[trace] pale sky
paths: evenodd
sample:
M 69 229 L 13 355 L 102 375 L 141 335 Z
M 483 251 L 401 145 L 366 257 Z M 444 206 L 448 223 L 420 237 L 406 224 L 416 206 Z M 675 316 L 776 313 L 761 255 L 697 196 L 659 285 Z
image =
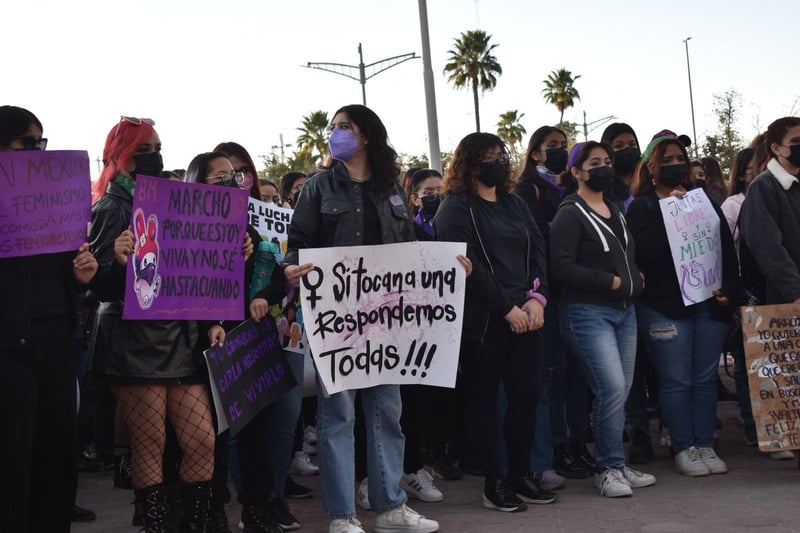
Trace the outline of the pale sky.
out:
M 195 154 L 212 149 L 219 142 L 233 140 L 245 145 L 260 168 L 259 154 L 268 154 L 283 133 L 285 142 L 294 144 L 302 116 L 319 109 L 331 114 L 342 105 L 361 102 L 360 83 L 337 75 L 300 67 L 310 61 L 358 64 L 357 43 L 363 43 L 364 63 L 411 52 L 421 55 L 418 3 L 413 0 L 272 1 L 144 0 L 123 3 L 111 0 L 40 0 L 36 2 L 6 2 L 2 9 L 0 103 L 27 107 L 42 120 L 50 149 L 88 149 L 94 177 L 105 137 L 121 114 L 153 118 L 162 140 L 165 168 L 184 168 Z M 784 0 L 741 1 L 674 0 L 670 2 L 576 0 L 550 3 L 520 0 L 427 0 L 441 149 L 449 151 L 475 127 L 471 91 L 451 88 L 442 72 L 454 39 L 466 30 L 481 29 L 491 34 L 496 56 L 503 69 L 496 88 L 481 97 L 481 129 L 493 132 L 500 113 L 517 108 L 530 135 L 540 125 L 557 123 L 558 110 L 542 100 L 543 81 L 551 71 L 564 67 L 582 76 L 576 83 L 582 99 L 565 113 L 565 120 L 590 122 L 612 115 L 634 127 L 642 144 L 663 127 L 692 136 L 684 40 L 688 35 L 697 133 L 699 139 L 715 128 L 711 96 L 734 88 L 744 99 L 738 128 L 748 140 L 776 118 L 800 112 L 800 74 L 795 45 L 800 3 Z M 421 58 L 388 69 L 366 83 L 367 103 L 384 121 L 394 148 L 400 153 L 425 154 L 428 146 Z M 604 125 L 588 135 L 598 140 Z

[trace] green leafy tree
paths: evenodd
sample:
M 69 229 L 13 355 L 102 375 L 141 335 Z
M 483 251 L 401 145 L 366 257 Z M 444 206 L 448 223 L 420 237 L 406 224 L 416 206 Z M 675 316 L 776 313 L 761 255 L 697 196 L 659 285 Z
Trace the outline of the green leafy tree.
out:
M 713 112 L 717 119 L 717 130 L 711 134 L 707 134 L 703 149 L 704 154 L 709 157 L 714 157 L 719 163 L 725 177 L 729 176 L 737 154 L 744 146 L 743 139 L 737 128 L 737 124 L 742 104 L 742 96 L 734 90 L 729 90 L 722 94 L 713 94 L 714 101 Z
M 545 87 L 542 91 L 546 102 L 555 105 L 560 113 L 559 123 L 563 123 L 564 110 L 574 106 L 575 101 L 580 99 L 579 93 L 574 86 L 575 81 L 581 77 L 580 75 L 573 76 L 572 73 L 564 68 L 554 71 L 549 74 L 547 79 L 543 80 Z
M 296 154 L 300 154 L 302 160 L 310 159 L 316 165 L 321 164 L 325 158 L 328 152 L 327 137 L 327 131 L 330 123 L 327 112 L 319 110 L 310 113 L 302 118 L 302 124 L 300 128 L 296 128 L 301 132 L 296 141 L 297 150 Z
M 510 110 L 500 115 L 497 125 L 497 134 L 509 147 L 512 159 L 518 164 L 519 148 L 527 131 L 525 127 L 519 122 L 525 113 L 519 113 L 518 110 Z
M 567 122 L 561 122 L 555 126 L 562 130 L 565 134 L 567 138 L 567 143 L 570 148 L 577 143 L 578 135 L 578 124 L 575 122 L 565 121 Z
M 468 87 L 472 88 L 475 114 L 476 131 L 480 131 L 480 120 L 478 91 L 492 90 L 497 85 L 497 76 L 502 75 L 502 67 L 492 53 L 498 44 L 488 44 L 492 36 L 481 30 L 462 32 L 460 38 L 455 39 L 455 44 L 453 49 L 449 51 L 450 57 L 444 68 L 444 74 L 448 75 L 448 81 L 452 82 L 455 88 L 460 89 Z

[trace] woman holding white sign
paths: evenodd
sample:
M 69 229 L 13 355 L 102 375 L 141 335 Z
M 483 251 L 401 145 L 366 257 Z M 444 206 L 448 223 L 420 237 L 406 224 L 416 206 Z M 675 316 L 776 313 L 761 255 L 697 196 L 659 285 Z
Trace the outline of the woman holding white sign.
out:
M 591 141 L 576 144 L 569 153 L 568 170 L 578 184 L 578 192 L 564 199 L 552 223 L 550 235 L 550 261 L 552 276 L 563 285 L 560 303 L 560 321 L 563 339 L 582 366 L 584 375 L 594 394 L 592 418 L 595 437 L 595 460 L 599 470 L 595 475 L 595 485 L 604 497 L 621 497 L 633 495 L 632 488 L 646 487 L 656 483 L 655 477 L 626 467 L 622 438 L 625 422 L 625 404 L 633 380 L 636 352 L 636 318 L 633 301 L 643 290 L 643 279 L 635 263 L 635 246 L 622 214 L 615 204 L 603 197 L 615 180 L 611 146 Z
M 730 231 L 719 208 L 706 199 L 702 222 L 697 208 L 692 212 L 687 211 L 667 229 L 660 201 L 671 198 L 676 209 L 686 194 L 683 184 L 689 173 L 689 159 L 684 144 L 673 134 L 663 132 L 652 140 L 642 155 L 633 189 L 635 199 L 628 209 L 627 220 L 635 241 L 637 264 L 647 280 L 637 306 L 639 329 L 655 362 L 660 382 L 660 405 L 663 418 L 670 432 L 676 471 L 688 477 L 727 473 L 727 466 L 713 450 L 717 394 L 716 382 L 719 357 L 724 344 L 732 311 L 728 295 L 734 296 L 738 282 L 738 263 Z M 692 261 L 686 271 L 686 285 L 682 285 L 677 275 L 668 233 L 678 231 L 688 239 L 707 230 L 713 216 L 719 229 L 719 239 L 710 234 L 701 241 L 706 248 L 721 247 L 721 264 L 702 273 L 702 262 Z M 713 291 L 713 297 L 686 305 L 683 291 L 700 283 L 709 287 L 712 276 L 721 281 L 721 288 Z M 686 253 L 701 249 L 699 244 Z
M 488 508 L 509 512 L 525 510 L 526 503 L 545 504 L 557 501 L 557 494 L 542 489 L 529 468 L 529 457 L 534 433 L 539 387 L 540 366 L 539 329 L 543 326 L 546 297 L 546 264 L 544 240 L 524 200 L 510 192 L 513 185 L 508 155 L 503 141 L 495 135 L 487 133 L 472 133 L 460 141 L 445 179 L 446 198 L 440 206 L 434 221 L 438 241 L 467 242 L 467 254 L 473 265 L 471 276 L 467 279 L 460 359 L 464 389 L 472 446 L 476 447 L 486 472 L 482 504 Z M 499 441 L 496 402 L 501 381 L 504 385 L 508 403 L 505 425 L 505 438 L 508 461 L 508 476 L 503 475 L 498 454 Z
M 374 112 L 362 105 L 350 105 L 337 110 L 331 123 L 330 148 L 334 163 L 326 170 L 306 180 L 296 204 L 288 241 L 285 275 L 288 282 L 298 287 L 301 277 L 313 270 L 313 264 L 298 265 L 300 249 L 310 248 L 388 244 L 415 240 L 412 221 L 402 188 L 396 179 L 399 174 L 397 154 L 388 142 L 385 126 Z M 401 399 L 398 385 L 382 385 L 360 390 L 367 425 L 369 501 L 371 508 L 378 513 L 375 532 L 401 531 L 432 532 L 438 530 L 438 523 L 422 516 L 406 506 L 406 495 L 400 486 L 403 469 L 404 438 L 400 426 Z M 320 388 L 318 377 L 318 450 L 324 507 L 330 522 L 329 533 L 364 533 L 360 523 L 356 518 L 354 483 L 355 474 L 353 429 L 355 414 L 355 389 L 325 396 Z

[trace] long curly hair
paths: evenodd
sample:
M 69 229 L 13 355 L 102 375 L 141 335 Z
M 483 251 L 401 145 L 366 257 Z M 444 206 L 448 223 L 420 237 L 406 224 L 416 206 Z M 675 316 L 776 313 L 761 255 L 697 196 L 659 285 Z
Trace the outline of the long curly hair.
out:
M 494 147 L 499 147 L 508 158 L 506 144 L 497 136 L 490 133 L 476 132 L 468 135 L 461 140 L 456 148 L 445 176 L 445 194 L 464 192 L 475 195 L 477 191 L 475 180 L 480 172 L 480 165 L 489 150 Z M 506 177 L 503 182 L 495 186 L 498 192 L 507 193 L 513 189 L 514 182 L 511 164 L 509 163 Z
M 115 179 L 123 168 L 132 160 L 139 146 L 148 143 L 155 133 L 154 126 L 142 121 L 139 125 L 125 120 L 121 120 L 108 132 L 103 152 L 103 160 L 104 166 L 99 178 L 94 184 L 93 201 L 94 203 L 106 194 L 109 183 Z
M 334 117 L 341 113 L 346 114 L 352 123 L 356 124 L 367 141 L 366 148 L 373 181 L 381 189 L 390 189 L 399 176 L 401 168 L 398 159 L 398 153 L 389 145 L 387 131 L 384 125 L 376 113 L 365 106 L 357 104 L 352 104 L 340 108 L 334 113 Z

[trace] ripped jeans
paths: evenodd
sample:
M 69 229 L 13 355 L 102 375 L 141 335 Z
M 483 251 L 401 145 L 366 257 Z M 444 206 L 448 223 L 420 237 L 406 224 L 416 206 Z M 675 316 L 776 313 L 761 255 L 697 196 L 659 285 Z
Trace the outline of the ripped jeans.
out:
M 645 339 L 657 369 L 660 386 L 660 403 L 662 416 L 670 432 L 673 450 L 676 454 L 692 446 L 703 447 L 712 447 L 716 413 L 717 395 L 716 379 L 719 361 L 728 329 L 728 323 L 713 320 L 711 316 L 711 302 L 707 300 L 694 306 L 693 317 L 680 319 L 670 319 L 641 302 L 637 302 L 640 335 Z

